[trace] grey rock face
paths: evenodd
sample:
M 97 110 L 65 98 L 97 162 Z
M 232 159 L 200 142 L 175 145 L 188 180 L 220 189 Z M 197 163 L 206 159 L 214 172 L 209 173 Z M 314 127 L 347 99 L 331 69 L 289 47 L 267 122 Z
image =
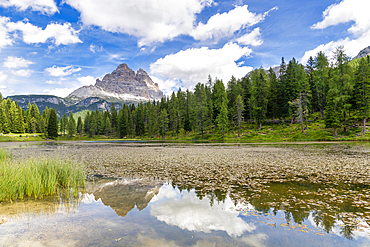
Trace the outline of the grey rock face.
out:
M 85 86 L 78 89 L 71 93 L 68 97 L 71 98 L 75 97 L 80 98 L 95 97 L 99 97 L 104 98 L 111 97 L 124 100 L 137 98 L 141 100 L 158 100 L 163 97 L 163 93 L 159 89 L 158 84 L 154 83 L 147 73 L 141 69 L 136 73 L 127 66 L 127 64 L 123 63 L 118 66 L 113 72 L 104 76 L 102 80 L 97 79 L 94 86 Z
M 355 59 L 365 57 L 368 55 L 370 55 L 370 46 L 367 47 L 361 50 L 357 56 L 352 59 Z

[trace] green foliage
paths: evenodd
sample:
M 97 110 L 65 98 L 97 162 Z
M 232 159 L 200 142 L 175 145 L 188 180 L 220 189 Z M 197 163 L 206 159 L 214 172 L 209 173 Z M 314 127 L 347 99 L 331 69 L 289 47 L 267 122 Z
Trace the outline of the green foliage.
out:
M 53 138 L 51 139 L 58 137 L 58 119 L 55 110 L 51 108 L 50 111 L 50 115 L 48 119 L 47 126 L 47 134 L 48 138 Z
M 44 158 L 21 160 L 23 161 L 13 161 L 4 150 L 0 150 L 0 201 L 23 199 L 25 196 L 37 198 L 55 194 L 57 188 L 65 188 L 68 190 L 72 189 L 76 194 L 79 187 L 85 187 L 85 173 L 82 167 L 71 161 L 59 159 Z

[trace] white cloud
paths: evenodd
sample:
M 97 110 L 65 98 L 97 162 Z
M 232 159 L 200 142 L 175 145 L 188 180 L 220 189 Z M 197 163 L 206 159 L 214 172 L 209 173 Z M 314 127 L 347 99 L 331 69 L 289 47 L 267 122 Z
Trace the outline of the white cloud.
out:
M 86 25 L 96 25 L 107 31 L 125 33 L 139 38 L 139 46 L 147 45 L 154 42 L 161 42 L 169 40 L 182 34 L 189 33 L 192 29 L 197 16 L 205 7 L 212 4 L 214 0 L 128 0 L 124 1 L 118 0 L 112 0 L 108 3 L 100 0 L 66 0 L 65 2 L 77 10 L 81 13 L 80 17 L 82 22 Z
M 27 60 L 22 57 L 8 56 L 3 63 L 3 67 L 10 69 L 25 68 L 26 68 L 30 65 L 35 63 L 34 62 Z
M 220 38 L 229 36 L 233 35 L 236 31 L 240 30 L 246 27 L 250 27 L 264 20 L 270 11 L 278 8 L 276 7 L 268 11 L 263 14 L 257 14 L 253 13 L 248 10 L 248 4 L 243 6 L 237 6 L 231 10 L 227 13 L 217 14 L 211 17 L 206 24 L 200 23 L 198 25 L 191 33 L 191 36 L 198 40 L 205 40 L 214 39 L 218 40 Z
M 370 5 L 368 0 L 344 0 L 339 3 L 331 4 L 323 13 L 323 21 L 319 22 L 315 24 L 310 28 L 315 29 L 324 29 L 330 26 L 334 26 L 342 23 L 346 23 L 352 21 L 356 22 L 347 30 L 353 33 L 360 35 L 366 32 L 370 29 L 370 25 L 369 10 Z
M 253 68 L 245 66 L 240 67 L 234 62 L 245 56 L 249 56 L 252 51 L 247 47 L 241 47 L 234 43 L 228 43 L 219 49 L 210 49 L 207 47 L 186 49 L 174 54 L 171 54 L 159 59 L 150 65 L 150 69 L 153 80 L 159 84 L 159 88 L 172 92 L 174 84 L 176 86 L 180 85 L 188 89 L 193 89 L 198 82 L 206 82 L 209 74 L 213 77 L 217 77 L 225 82 L 229 80 L 233 76 L 237 78 L 243 77 Z M 166 85 L 162 85 L 164 81 Z M 154 80 L 159 78 L 161 80 Z
M 263 42 L 263 40 L 261 38 L 260 27 L 256 28 L 251 32 L 247 34 L 244 35 L 236 40 L 239 44 L 243 45 L 260 46 Z
M 56 77 L 67 76 L 79 71 L 81 71 L 81 69 L 80 67 L 75 69 L 72 65 L 64 67 L 58 67 L 54 65 L 53 67 L 47 68 L 46 67 L 45 71 L 48 75 Z
M 150 214 L 159 220 L 164 222 L 169 225 L 177 226 L 182 229 L 199 232 L 209 233 L 212 231 L 225 231 L 230 236 L 234 237 L 242 235 L 246 231 L 251 232 L 257 228 L 253 225 L 246 223 L 242 218 L 238 217 L 239 213 L 235 210 L 235 206 L 232 200 L 228 196 L 224 202 L 220 202 L 212 207 L 210 205 L 210 201 L 208 198 L 198 199 L 194 191 L 179 196 L 179 192 L 177 189 L 177 195 L 173 195 L 173 188 L 169 185 L 161 188 L 157 196 L 162 198 L 160 204 L 153 203 L 150 208 Z M 153 201 L 157 201 L 154 196 Z M 167 193 L 170 195 L 167 197 Z
M 86 77 L 81 77 L 77 78 L 78 80 L 81 84 L 81 85 L 86 86 L 95 84 L 96 80 L 93 76 L 84 76 Z
M 344 0 L 339 3 L 331 5 L 323 12 L 323 21 L 317 23 L 312 26 L 311 29 L 323 29 L 335 25 L 352 21 L 356 22 L 348 31 L 356 35 L 354 38 L 346 37 L 346 38 L 320 45 L 312 50 L 306 51 L 301 61 L 304 65 L 310 56 L 315 57 L 319 51 L 324 51 L 326 55 L 331 56 L 333 50 L 342 45 L 343 45 L 347 55 L 353 57 L 357 55 L 361 49 L 369 46 L 370 34 L 370 20 L 366 6 L 369 4 L 367 0 Z
M 13 22 L 8 22 L 6 25 L 9 32 L 13 32 L 20 31 L 22 34 L 23 41 L 28 44 L 32 44 L 45 43 L 50 40 L 58 46 L 62 44 L 66 45 L 78 43 L 82 43 L 78 36 L 79 31 L 77 31 L 72 28 L 70 23 L 66 23 L 62 24 L 54 23 L 48 24 L 45 29 L 36 26 L 27 22 L 19 21 L 15 23 Z
M 0 72 L 0 83 L 4 83 L 8 77 L 8 76 L 1 71 Z
M 55 2 L 52 0 L 1 0 L 0 2 L 0 6 L 5 7 L 13 7 L 18 8 L 16 9 L 20 11 L 24 11 L 29 8 L 33 11 L 38 11 L 44 14 L 51 15 L 57 12 L 59 12 Z
M 0 15 L 0 49 L 8 45 L 12 45 L 13 41 L 9 35 L 8 31 L 6 26 L 10 19 L 6 17 L 1 17 Z
M 62 79 L 64 78 L 59 79 L 61 80 L 47 80 L 46 83 L 49 84 L 54 84 L 61 85 L 63 80 Z
M 61 97 L 65 97 L 69 95 L 72 91 L 77 89 L 77 87 L 75 88 L 63 88 L 47 89 L 42 92 L 49 95 L 53 95 Z
M 24 77 L 30 77 L 34 71 L 29 69 L 23 69 L 19 70 L 12 70 L 12 74 L 17 76 Z
M 93 44 L 91 44 L 89 48 L 90 51 L 94 53 L 98 52 L 102 52 L 103 50 L 103 46 L 100 46 L 100 47 Z

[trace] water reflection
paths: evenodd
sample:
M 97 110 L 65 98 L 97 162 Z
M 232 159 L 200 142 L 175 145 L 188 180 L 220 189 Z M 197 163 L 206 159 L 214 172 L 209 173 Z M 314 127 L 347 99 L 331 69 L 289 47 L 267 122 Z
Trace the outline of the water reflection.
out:
M 8 204 L 0 204 L 0 218 L 7 220 L 0 225 L 0 245 L 34 245 L 47 246 L 59 244 L 85 246 L 89 245 L 112 246 L 216 246 L 306 246 L 338 245 L 353 246 L 366 245 L 370 243 L 368 227 L 369 211 L 367 205 L 369 192 L 367 188 L 357 188 L 347 185 L 337 185 L 335 189 L 318 185 L 294 183 L 272 183 L 260 189 L 247 189 L 240 187 L 226 193 L 217 190 L 204 194 L 201 187 L 194 188 L 180 188 L 173 184 L 155 182 L 124 180 L 103 180 L 87 184 L 87 189 L 76 198 L 47 197 L 41 200 L 31 200 Z

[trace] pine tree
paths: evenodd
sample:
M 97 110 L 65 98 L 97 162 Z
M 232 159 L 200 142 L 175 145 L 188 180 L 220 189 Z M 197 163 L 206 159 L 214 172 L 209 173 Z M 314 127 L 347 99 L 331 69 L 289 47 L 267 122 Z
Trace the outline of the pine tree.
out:
M 366 121 L 370 114 L 370 64 L 364 59 L 366 58 L 361 58 L 361 59 L 356 72 L 355 77 L 354 93 L 356 101 L 356 109 L 360 118 L 363 120 L 363 131 L 365 134 L 366 130 Z
M 225 136 L 225 132 L 227 132 L 228 118 L 228 113 L 227 102 L 228 101 L 224 100 L 221 105 L 221 109 L 219 115 L 217 117 L 217 122 L 219 130 L 221 130 L 223 136 L 223 140 Z
M 159 115 L 159 129 L 161 136 L 162 134 L 162 139 L 165 140 L 165 136 L 167 128 L 169 122 L 168 117 L 167 111 L 164 107 L 164 109 L 162 109 Z
M 79 116 L 77 122 L 77 130 L 78 134 L 80 134 L 81 136 L 83 129 L 83 124 L 81 116 Z
M 110 110 L 111 116 L 111 120 L 110 118 L 111 122 L 112 128 L 113 133 L 117 133 L 118 125 L 118 120 L 117 111 L 114 103 L 113 102 Z
M 73 115 L 72 110 L 69 114 L 68 124 L 67 128 L 67 132 L 69 136 L 70 137 L 71 137 L 76 134 L 76 123 L 74 118 Z
M 268 92 L 268 99 L 269 97 L 268 104 L 268 108 L 267 112 L 270 118 L 275 119 L 278 117 L 279 109 L 279 97 L 278 92 L 279 94 L 279 89 L 278 80 L 276 75 L 271 66 L 268 72 L 269 81 Z
M 200 131 L 202 135 L 202 140 L 204 137 L 204 131 L 206 123 L 207 119 L 208 121 L 207 114 L 208 110 L 207 105 L 206 94 L 204 84 L 198 83 L 195 88 L 195 95 L 197 106 L 196 110 L 197 112 L 197 116 L 198 126 Z
M 313 90 L 317 92 L 317 103 L 321 114 L 321 118 L 325 119 L 324 110 L 326 106 L 326 99 L 327 93 L 329 89 L 329 80 L 328 75 L 329 67 L 328 69 L 329 62 L 328 64 L 328 59 L 324 53 L 320 51 L 315 58 L 314 63 L 314 67 L 315 69 L 313 74 L 313 78 L 315 86 L 314 85 L 315 90 Z
M 267 76 L 264 70 L 262 69 L 257 69 L 259 70 L 254 70 L 251 74 L 252 90 L 251 101 L 253 116 L 256 121 L 258 125 L 258 129 L 262 129 L 262 123 L 264 120 L 266 116 L 268 99 L 267 98 L 268 90 L 268 86 L 266 78 Z
M 237 113 L 238 129 L 238 139 L 240 136 L 240 131 L 242 119 L 242 114 L 244 110 L 244 106 L 242 97 L 239 94 L 236 99 L 236 107 Z
M 348 63 L 349 63 L 349 57 L 345 54 L 343 46 L 340 46 L 334 51 L 335 67 L 333 71 L 333 75 L 332 79 L 335 84 L 336 82 L 339 93 L 338 98 L 343 110 L 343 132 L 347 131 L 347 127 L 348 112 L 351 107 L 349 101 L 351 93 L 353 87 L 352 82 L 352 73 L 351 68 Z
M 140 102 L 138 106 L 136 112 L 135 110 L 136 120 L 136 125 L 135 132 L 136 130 L 136 135 L 143 137 L 145 131 L 144 114 L 144 107 L 142 102 Z
M 47 136 L 52 139 L 58 137 L 58 118 L 55 109 L 51 108 L 50 107 L 50 111 L 47 126 Z

